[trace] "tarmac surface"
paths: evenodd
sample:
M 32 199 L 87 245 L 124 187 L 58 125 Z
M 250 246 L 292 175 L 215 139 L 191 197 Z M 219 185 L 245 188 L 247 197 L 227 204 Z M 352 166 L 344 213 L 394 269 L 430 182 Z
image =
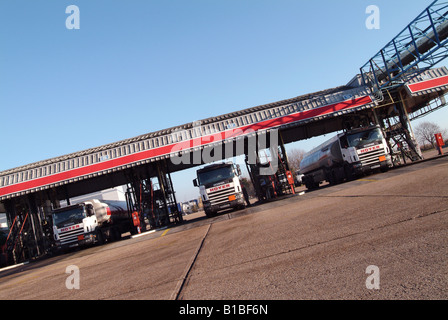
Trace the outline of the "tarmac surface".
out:
M 208 220 L 202 212 L 186 217 L 187 223 L 116 242 L 61 255 L 0 271 L 0 299 L 120 299 L 174 299 L 197 300 L 209 299 L 228 300 L 263 299 L 267 300 L 330 299 L 437 299 L 446 300 L 448 296 L 448 157 L 441 157 L 334 186 L 323 186 L 318 190 L 302 193 L 303 187 L 294 195 L 239 211 L 227 212 Z M 67 289 L 77 283 L 80 289 Z

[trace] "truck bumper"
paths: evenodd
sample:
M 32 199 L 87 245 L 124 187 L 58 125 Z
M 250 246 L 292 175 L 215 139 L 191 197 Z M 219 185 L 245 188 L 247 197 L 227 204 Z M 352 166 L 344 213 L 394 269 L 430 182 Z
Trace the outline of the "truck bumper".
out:
M 382 161 L 379 161 L 375 163 L 361 167 L 361 172 L 363 173 L 367 173 L 377 169 L 386 170 L 390 167 L 390 162 L 386 160 Z
M 355 178 L 362 175 L 366 172 L 367 168 L 360 163 L 362 162 L 356 162 L 358 163 L 353 163 L 350 167 L 349 165 L 350 170 L 348 171 L 347 175 L 353 175 L 349 178 Z M 370 171 L 370 168 L 369 169 Z
M 79 246 L 84 246 L 94 244 L 96 241 L 96 237 L 95 233 L 88 233 L 80 236 L 78 236 L 78 242 Z
M 96 234 L 94 233 L 89 233 L 85 234 L 79 235 L 77 241 L 69 242 L 71 243 L 66 243 L 62 244 L 59 240 L 55 242 L 57 250 L 61 251 L 68 250 L 73 249 L 71 248 L 86 246 L 93 244 L 96 242 Z
M 214 205 L 212 204 L 208 201 L 204 201 L 203 206 L 204 204 L 204 210 L 210 212 L 217 212 L 223 210 L 225 210 L 231 208 L 235 208 L 245 206 L 245 202 L 244 197 L 240 196 L 242 197 L 237 197 L 235 200 L 222 203 Z
M 55 247 L 52 249 L 58 252 L 60 251 L 64 252 L 65 251 L 70 250 L 74 248 L 79 246 L 79 243 L 77 242 L 66 243 L 62 244 L 60 241 L 56 241 L 55 243 Z

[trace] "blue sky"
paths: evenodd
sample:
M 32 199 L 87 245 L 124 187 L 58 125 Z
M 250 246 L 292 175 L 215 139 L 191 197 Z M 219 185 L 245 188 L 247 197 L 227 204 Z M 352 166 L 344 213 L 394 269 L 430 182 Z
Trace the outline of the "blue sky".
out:
M 430 1 L 376 0 L 312 1 L 290 0 L 222 0 L 104 1 L 48 0 L 42 1 L 0 0 L 0 171 L 37 161 L 105 144 L 193 121 L 345 84 L 356 74 L 361 66 L 399 32 L 428 5 Z M 194 197 L 199 193 L 191 184 L 195 171 L 190 170 L 173 176 L 179 199 Z M 365 27 L 366 7 L 372 3 L 380 8 L 380 30 L 370 30 Z M 80 30 L 66 29 L 66 6 L 77 5 L 80 11 Z M 448 107 L 423 119 L 437 122 L 442 128 L 448 128 Z M 323 137 L 291 144 L 288 148 L 312 149 Z

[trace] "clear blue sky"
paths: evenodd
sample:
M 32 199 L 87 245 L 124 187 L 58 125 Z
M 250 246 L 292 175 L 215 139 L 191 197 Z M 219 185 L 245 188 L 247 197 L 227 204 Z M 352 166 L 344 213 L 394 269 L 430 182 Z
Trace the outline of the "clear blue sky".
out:
M 302 1 L 298 0 L 216 0 L 128 1 L 0 0 L 0 171 L 37 161 L 105 144 L 193 121 L 345 84 L 357 73 L 360 67 L 425 8 L 431 1 L 389 0 Z M 191 184 L 194 171 L 174 175 L 179 200 L 197 197 L 198 191 Z M 366 7 L 372 3 L 380 8 L 380 30 L 368 30 L 365 25 Z M 73 4 L 80 8 L 80 30 L 66 29 L 66 7 Z M 448 114 L 446 108 L 435 113 L 433 120 L 448 129 Z M 319 142 L 320 138 L 296 143 L 291 147 L 309 150 Z

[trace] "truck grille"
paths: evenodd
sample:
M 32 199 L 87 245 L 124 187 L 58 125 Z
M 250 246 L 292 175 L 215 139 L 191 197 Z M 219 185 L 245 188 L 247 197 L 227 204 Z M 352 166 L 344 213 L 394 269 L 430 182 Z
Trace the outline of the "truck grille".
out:
M 229 196 L 235 194 L 234 187 L 232 186 L 225 189 L 220 189 L 222 190 L 215 191 L 208 193 L 209 200 L 212 205 L 218 205 L 229 201 Z
M 365 152 L 358 155 L 360 160 L 362 164 L 362 166 L 372 166 L 379 165 L 380 163 L 379 157 L 381 156 L 385 156 L 385 153 L 383 148 Z
M 83 235 L 84 231 L 83 227 L 81 227 L 79 228 L 74 230 L 70 230 L 65 232 L 60 232 L 59 234 L 59 238 L 61 242 L 61 245 L 66 245 L 72 243 L 74 243 L 78 241 L 78 237 L 79 235 Z

